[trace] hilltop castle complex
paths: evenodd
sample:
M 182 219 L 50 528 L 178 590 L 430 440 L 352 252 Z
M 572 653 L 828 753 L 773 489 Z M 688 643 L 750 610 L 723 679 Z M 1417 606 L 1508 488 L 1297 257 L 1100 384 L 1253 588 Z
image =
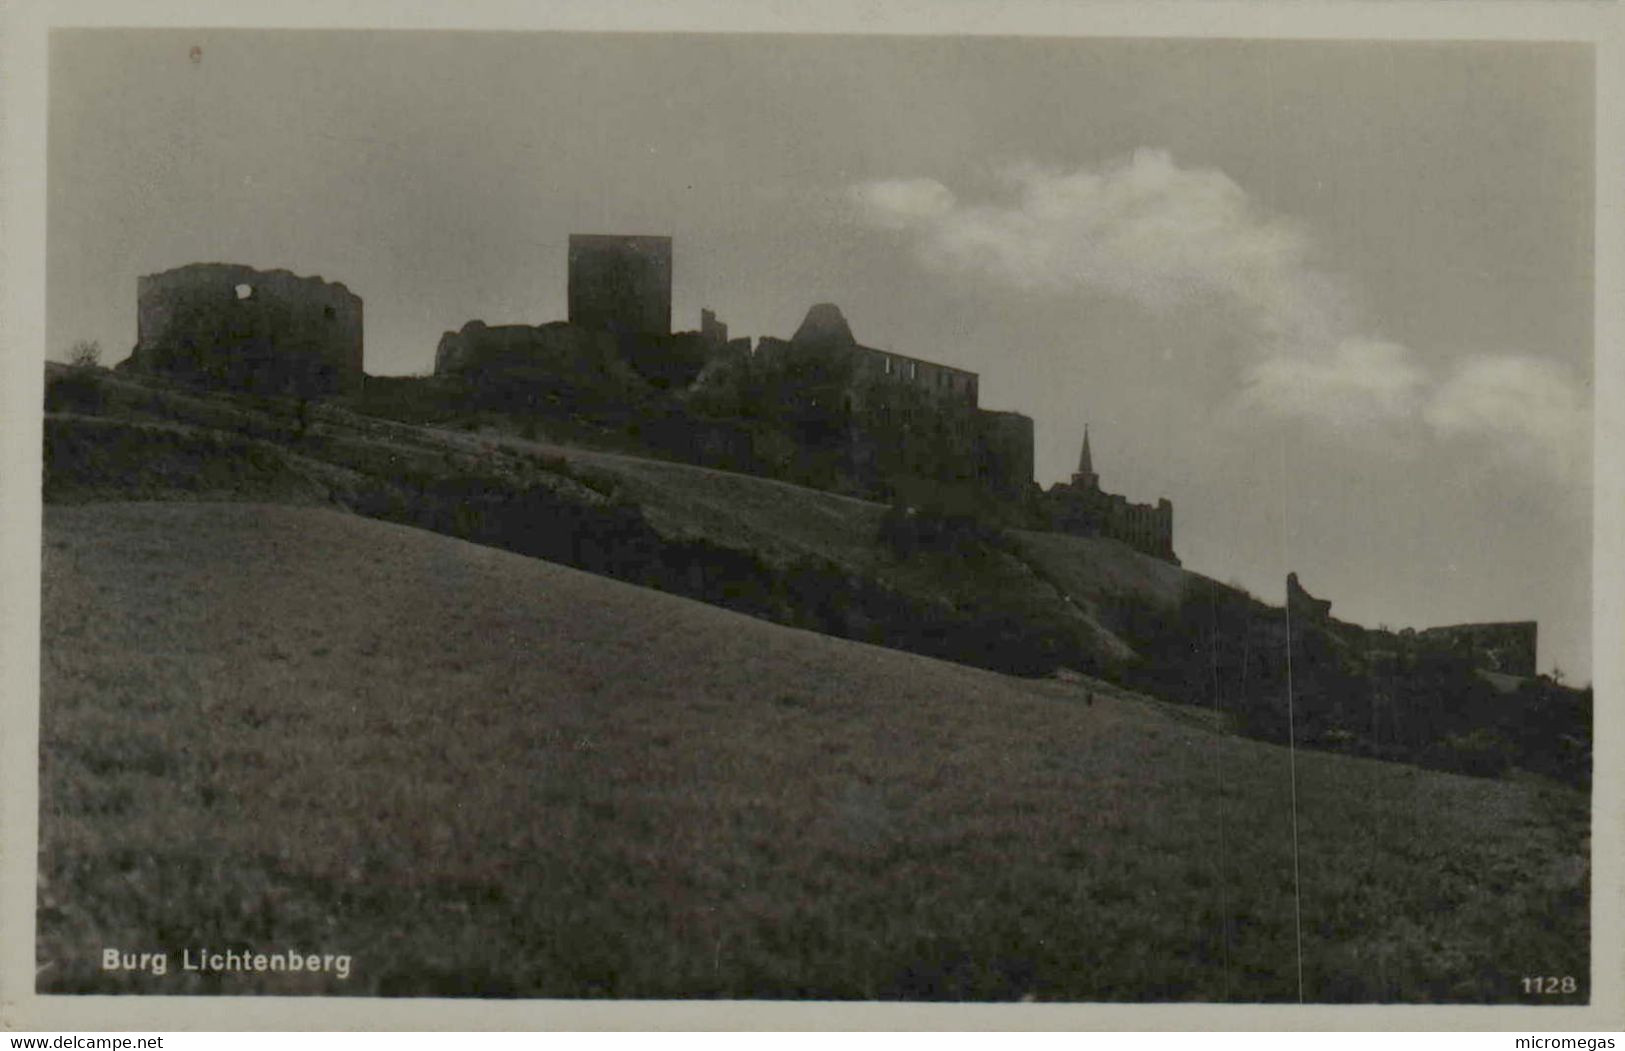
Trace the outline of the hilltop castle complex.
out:
M 836 304 L 814 304 L 791 337 L 730 338 L 727 325 L 710 308 L 702 309 L 698 330 L 672 331 L 673 248 L 671 237 L 574 234 L 568 240 L 568 319 L 540 325 L 488 325 L 477 319 L 443 335 L 435 352 L 434 376 L 463 381 L 504 408 L 533 412 L 541 403 L 587 401 L 618 384 L 643 382 L 711 410 L 642 421 L 642 437 L 683 458 L 774 474 L 788 455 L 815 484 L 827 484 L 873 498 L 956 507 L 998 508 L 1004 521 L 1117 540 L 1151 556 L 1174 562 L 1171 504 L 1137 505 L 1100 489 L 1086 434 L 1078 473 L 1046 493 L 1033 484 L 1034 430 L 1030 416 L 981 407 L 978 374 L 969 370 L 861 344 Z M 265 394 L 309 396 L 357 393 L 362 386 L 362 302 L 341 284 L 229 264 L 194 264 L 139 279 L 139 341 L 125 368 Z
M 861 343 L 836 304 L 814 303 L 789 339 L 735 337 L 712 309 L 702 308 L 697 330 L 672 331 L 673 240 L 662 236 L 570 235 L 568 247 L 568 318 L 543 324 L 488 325 L 477 319 L 441 336 L 434 358 L 433 398 L 453 399 L 452 412 L 487 411 L 530 419 L 546 415 L 632 436 L 645 449 L 693 463 L 780 478 L 915 509 L 982 516 L 1002 525 L 1107 539 L 1175 565 L 1172 503 L 1138 504 L 1102 488 L 1086 426 L 1075 473 L 1044 491 L 1034 481 L 1034 425 L 1025 414 L 982 408 L 977 372 Z M 311 397 L 359 394 L 363 387 L 362 300 L 340 283 L 224 263 L 197 263 L 138 279 L 138 344 L 119 368 L 252 393 Z M 1361 629 L 1370 646 L 1383 651 L 1456 654 L 1486 671 L 1523 679 L 1535 673 L 1537 627 L 1532 621 L 1393 631 Z M 1305 622 L 1353 628 L 1330 619 L 1330 603 L 1307 594 L 1293 575 L 1287 581 L 1287 610 Z
M 1138 505 L 1102 490 L 1091 466 L 1087 435 L 1079 474 L 1045 493 L 1033 484 L 1034 432 L 1030 416 L 980 407 L 979 375 L 972 371 L 859 343 L 838 305 L 813 304 L 792 337 L 729 338 L 728 326 L 709 308 L 702 309 L 698 331 L 671 331 L 672 243 L 664 236 L 576 235 L 569 237 L 568 322 L 492 327 L 475 320 L 441 338 L 434 373 L 488 383 L 514 382 L 547 370 L 585 375 L 626 365 L 657 386 L 694 391 L 702 398 L 730 385 L 750 388 L 735 413 L 773 416 L 808 453 L 824 455 L 861 493 L 909 502 L 918 499 L 962 506 L 992 499 L 1026 523 L 1075 534 L 1116 539 L 1149 555 L 1174 562 L 1171 504 Z M 688 443 L 690 449 L 731 449 L 734 461 L 750 461 L 750 435 L 713 428 Z

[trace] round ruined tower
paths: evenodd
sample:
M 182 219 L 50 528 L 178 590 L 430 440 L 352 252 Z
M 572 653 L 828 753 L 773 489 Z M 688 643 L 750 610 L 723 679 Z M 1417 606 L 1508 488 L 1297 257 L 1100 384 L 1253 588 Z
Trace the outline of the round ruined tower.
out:
M 138 341 L 130 358 L 121 367 L 244 391 L 305 396 L 355 392 L 363 381 L 363 301 L 340 283 L 296 275 L 286 270 L 263 271 L 237 264 L 199 263 L 141 277 L 138 282 Z

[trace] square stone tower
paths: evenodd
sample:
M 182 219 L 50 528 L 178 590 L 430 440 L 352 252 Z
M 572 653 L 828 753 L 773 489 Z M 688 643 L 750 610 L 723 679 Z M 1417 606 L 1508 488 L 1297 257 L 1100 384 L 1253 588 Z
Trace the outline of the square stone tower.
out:
M 589 329 L 625 334 L 668 336 L 671 331 L 672 238 L 665 236 L 571 234 L 569 238 L 568 281 L 568 315 L 570 323 Z

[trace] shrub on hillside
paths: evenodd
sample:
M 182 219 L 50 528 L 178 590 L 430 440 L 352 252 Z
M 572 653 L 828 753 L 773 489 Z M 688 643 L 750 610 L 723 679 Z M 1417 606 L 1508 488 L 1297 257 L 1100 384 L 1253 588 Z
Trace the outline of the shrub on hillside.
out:
M 45 395 L 45 411 L 55 413 L 77 413 L 91 415 L 101 414 L 106 404 L 107 398 L 102 371 L 94 367 L 76 368 L 47 375 Z
M 1439 745 L 1429 751 L 1424 764 L 1435 768 L 1481 777 L 1499 777 L 1512 766 L 1516 750 L 1513 744 L 1498 733 L 1483 726 L 1462 734 L 1448 734 Z
M 83 369 L 97 368 L 100 364 L 101 350 L 99 342 L 92 340 L 81 340 L 74 343 L 70 351 L 69 364 L 76 368 Z

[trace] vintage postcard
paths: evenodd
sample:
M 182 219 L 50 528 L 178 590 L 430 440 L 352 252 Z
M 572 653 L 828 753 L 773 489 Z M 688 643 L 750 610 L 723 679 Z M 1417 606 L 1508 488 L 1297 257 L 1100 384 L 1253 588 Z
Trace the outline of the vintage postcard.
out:
M 977 1026 L 1284 1027 L 1420 1025 L 1599 1029 L 1620 1023 L 1618 478 L 1619 262 L 1617 83 L 1617 18 L 1578 4 L 1520 24 L 1511 5 L 1235 6 L 1075 10 L 990 4 L 772 19 L 719 8 L 459 13 L 431 26 L 368 6 L 276 22 L 244 10 L 145 18 L 37 4 L 13 20 L 36 62 L 7 104 L 22 162 L 7 173 L 11 486 L 8 707 L 7 996 L 24 1018 L 89 1017 L 110 1025 L 517 1025 L 683 1018 L 708 1025 L 929 1025 L 942 1004 L 978 1004 Z

